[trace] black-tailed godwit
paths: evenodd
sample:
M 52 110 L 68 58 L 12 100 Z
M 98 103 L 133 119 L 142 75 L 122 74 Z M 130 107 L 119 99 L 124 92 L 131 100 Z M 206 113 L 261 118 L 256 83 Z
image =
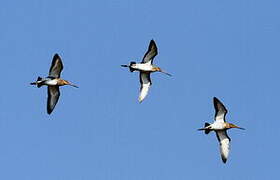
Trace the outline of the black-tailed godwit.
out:
M 45 78 L 38 77 L 36 82 L 32 82 L 31 85 L 35 85 L 39 88 L 44 85 L 48 86 L 48 90 L 47 109 L 47 113 L 50 114 L 51 114 L 57 103 L 60 95 L 59 86 L 69 85 L 77 88 L 77 86 L 66 80 L 61 79 L 60 76 L 62 69 L 63 71 L 63 66 L 62 61 L 58 54 L 55 54 L 53 58 L 51 66 L 49 72 L 49 76 Z
M 209 123 L 205 123 L 205 127 L 197 130 L 204 130 L 205 132 L 205 134 L 207 134 L 211 131 L 215 131 L 216 133 L 216 135 L 220 144 L 220 149 L 221 157 L 223 162 L 226 163 L 229 154 L 230 148 L 230 143 L 231 139 L 230 138 L 227 134 L 227 130 L 233 128 L 245 129 L 230 123 L 228 123 L 225 121 L 225 117 L 227 113 L 227 109 L 225 107 L 222 103 L 222 102 L 217 99 L 219 98 L 214 97 L 213 100 L 214 105 L 215 109 L 215 119 L 214 123 L 210 124 Z
M 132 73 L 135 70 L 140 72 L 140 81 L 141 85 L 139 99 L 138 97 L 139 102 L 142 102 L 147 95 L 150 87 L 152 84 L 150 76 L 151 73 L 156 72 L 161 72 L 170 76 L 172 76 L 170 74 L 165 72 L 160 68 L 154 65 L 153 64 L 153 60 L 154 58 L 158 53 L 156 44 L 154 40 L 151 40 L 149 46 L 148 50 L 144 56 L 142 62 L 140 63 L 132 62 L 131 61 L 129 65 L 120 65 L 123 67 L 128 67 Z

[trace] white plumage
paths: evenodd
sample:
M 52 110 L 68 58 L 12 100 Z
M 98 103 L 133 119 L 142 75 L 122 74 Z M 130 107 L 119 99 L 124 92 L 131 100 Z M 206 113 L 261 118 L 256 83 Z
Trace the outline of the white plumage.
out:
M 139 99 L 138 97 L 139 102 L 142 102 L 147 95 L 150 87 L 152 83 L 151 84 L 150 73 L 148 72 L 140 72 L 140 81 L 141 85 L 140 90 Z
M 144 71 L 150 72 L 153 71 L 153 66 L 151 64 L 147 63 L 144 64 L 140 63 L 138 64 L 133 64 L 131 67 L 135 69 L 135 70 Z
M 220 144 L 220 149 L 221 157 L 224 163 L 226 163 L 229 153 L 230 149 L 230 139 L 227 134 L 225 130 L 221 131 L 216 131 L 216 134 Z

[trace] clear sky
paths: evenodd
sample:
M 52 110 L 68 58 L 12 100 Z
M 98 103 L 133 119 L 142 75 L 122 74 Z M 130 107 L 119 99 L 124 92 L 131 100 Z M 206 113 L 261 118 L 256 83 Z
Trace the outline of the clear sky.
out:
M 215 180 L 256 179 L 279 179 L 280 143 L 279 113 L 280 107 L 280 83 L 279 79 L 280 55 L 280 21 L 279 0 L 236 0 L 232 1 L 218 0 L 174 0 L 170 1 L 148 0 L 39 0 L 10 0 L 1 2 L 0 11 L 0 55 L 2 84 L 0 100 L 0 179 L 7 180 L 172 180 L 200 179 Z M 214 133 L 207 135 L 196 130 L 204 126 L 204 122 L 213 122 L 214 110 L 212 99 L 216 95 L 225 105 L 229 111 L 227 120 L 247 129 L 244 131 L 235 129 L 228 132 L 232 140 L 231 150 L 227 164 L 222 163 L 219 152 L 218 142 Z M 46 111 L 46 86 L 39 89 L 28 84 L 40 76 L 47 76 L 52 58 L 56 52 L 61 56 L 64 64 L 63 78 L 77 84 L 81 88 L 62 87 L 60 100 L 50 117 Z M 138 72 L 131 73 L 119 65 L 133 61 L 141 61 L 151 39 L 156 41 L 159 51 L 154 63 L 174 76 L 170 77 L 156 72 L 152 76 L 153 84 L 147 97 L 140 105 L 137 100 L 139 91 Z

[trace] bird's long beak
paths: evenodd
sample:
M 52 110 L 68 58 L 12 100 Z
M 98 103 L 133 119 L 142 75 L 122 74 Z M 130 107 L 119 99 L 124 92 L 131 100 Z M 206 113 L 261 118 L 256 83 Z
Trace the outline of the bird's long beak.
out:
M 236 128 L 240 129 L 245 130 L 245 128 L 240 127 L 233 124 L 231 124 L 231 128 Z
M 121 65 L 121 67 L 130 67 L 127 65 Z
M 160 69 L 160 73 L 161 72 L 169 76 L 173 76 L 172 75 Z
M 76 88 L 80 88 L 78 86 L 70 82 L 69 85 L 75 87 Z

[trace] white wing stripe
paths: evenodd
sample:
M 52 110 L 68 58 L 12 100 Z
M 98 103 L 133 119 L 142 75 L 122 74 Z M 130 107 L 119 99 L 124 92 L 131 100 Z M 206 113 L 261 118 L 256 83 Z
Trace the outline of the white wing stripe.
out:
M 150 87 L 150 83 L 146 84 L 143 84 L 141 87 L 139 98 L 139 102 L 142 102 L 147 95 Z
M 220 143 L 220 151 L 223 162 L 226 163 L 229 153 L 230 149 L 230 139 L 227 135 L 226 131 L 216 131 L 216 134 L 218 139 Z
M 223 161 L 226 162 L 227 159 L 229 154 L 230 148 L 230 143 L 229 139 L 225 139 L 221 141 L 220 142 L 220 148 L 221 156 Z
M 150 77 L 150 73 L 147 72 L 143 73 L 145 72 L 140 72 L 140 81 L 141 85 L 139 98 L 139 102 L 142 102 L 147 95 L 150 87 L 152 83 L 151 82 Z

